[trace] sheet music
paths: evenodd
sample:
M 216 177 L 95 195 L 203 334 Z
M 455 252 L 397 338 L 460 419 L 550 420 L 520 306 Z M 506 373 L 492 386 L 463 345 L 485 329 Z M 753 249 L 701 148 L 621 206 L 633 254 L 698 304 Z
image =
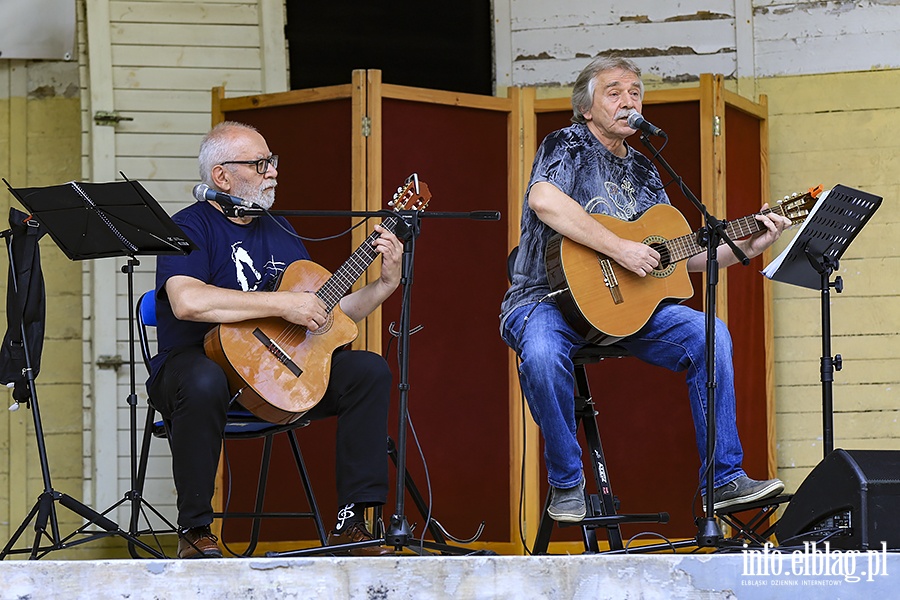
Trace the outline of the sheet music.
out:
M 784 250 L 763 269 L 761 273 L 768 278 L 772 279 L 785 259 L 791 251 L 798 239 L 802 239 L 802 235 L 807 226 L 811 223 L 813 217 L 824 202 L 831 190 L 831 188 L 821 194 L 816 203 L 791 241 Z

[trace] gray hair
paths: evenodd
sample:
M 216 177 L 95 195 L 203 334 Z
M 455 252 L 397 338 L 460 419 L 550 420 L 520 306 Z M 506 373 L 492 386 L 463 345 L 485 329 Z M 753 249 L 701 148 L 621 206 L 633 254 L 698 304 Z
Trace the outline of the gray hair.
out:
M 641 79 L 641 70 L 632 60 L 619 56 L 606 56 L 602 55 L 593 59 L 579 74 L 574 85 L 571 99 L 573 110 L 572 123 L 586 123 L 583 113 L 589 110 L 593 103 L 593 97 L 596 86 L 596 77 L 602 72 L 617 69 L 623 69 L 633 73 L 638 77 L 641 99 L 644 94 L 644 87 Z
M 211 176 L 212 169 L 217 165 L 233 158 L 232 138 L 236 130 L 244 130 L 258 132 L 255 127 L 234 121 L 224 121 L 211 129 L 204 137 L 201 143 L 198 157 L 200 178 L 202 182 L 215 189 Z

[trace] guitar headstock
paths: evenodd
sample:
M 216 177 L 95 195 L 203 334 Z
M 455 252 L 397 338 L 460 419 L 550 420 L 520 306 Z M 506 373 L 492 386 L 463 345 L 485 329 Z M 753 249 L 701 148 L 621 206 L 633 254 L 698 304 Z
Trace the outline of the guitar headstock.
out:
M 388 202 L 388 206 L 392 207 L 395 211 L 408 210 L 424 210 L 431 198 L 430 192 L 426 183 L 419 180 L 417 174 L 414 173 L 407 178 L 402 186 L 398 187 L 397 191 L 393 196 L 392 200 Z
M 796 225 L 804 221 L 814 206 L 824 187 L 820 184 L 812 188 L 802 195 L 797 193 L 787 196 L 778 202 L 783 215 L 791 219 L 792 225 Z

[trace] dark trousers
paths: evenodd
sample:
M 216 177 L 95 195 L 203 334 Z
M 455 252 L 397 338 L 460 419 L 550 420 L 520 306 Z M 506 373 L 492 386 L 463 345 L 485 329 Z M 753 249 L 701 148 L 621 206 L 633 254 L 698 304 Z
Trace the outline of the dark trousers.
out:
M 178 525 L 186 529 L 212 523 L 212 499 L 230 395 L 224 373 L 218 365 L 206 357 L 201 346 L 179 348 L 169 355 L 149 389 L 152 404 L 169 423 L 169 439 L 173 460 L 173 474 L 177 495 Z M 392 374 L 382 357 L 371 352 L 343 350 L 334 354 L 329 384 L 323 399 L 303 416 L 312 420 L 336 416 L 338 420 L 336 438 L 336 481 L 339 504 L 356 503 L 384 504 L 388 489 L 387 422 Z

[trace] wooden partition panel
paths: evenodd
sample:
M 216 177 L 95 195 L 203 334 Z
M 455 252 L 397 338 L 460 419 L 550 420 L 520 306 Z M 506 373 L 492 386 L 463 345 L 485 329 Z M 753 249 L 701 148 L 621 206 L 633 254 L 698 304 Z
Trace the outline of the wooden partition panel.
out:
M 485 530 L 478 544 L 510 549 L 515 535 L 510 526 L 511 518 L 508 352 L 498 333 L 499 304 L 506 287 L 507 223 L 503 222 L 426 216 L 435 212 L 498 211 L 505 220 L 516 127 L 509 100 L 380 84 L 380 74 L 370 71 L 360 79 L 357 72 L 345 98 L 322 98 L 312 90 L 302 102 L 294 102 L 295 93 L 222 101 L 222 117 L 258 125 L 273 152 L 280 154 L 278 209 L 346 209 L 381 208 L 412 171 L 430 186 L 432 197 L 416 241 L 410 289 L 412 326 L 423 326 L 410 340 L 408 409 L 416 435 L 408 435 L 407 467 L 436 517 L 454 536 L 470 537 L 484 520 Z M 336 505 L 334 486 L 334 419 L 302 429 L 299 436 L 322 513 L 329 527 Z M 403 286 L 375 315 L 375 334 L 369 324 L 369 349 L 384 354 L 398 381 L 398 342 L 389 329 L 399 324 Z M 344 236 L 328 243 L 306 243 L 314 260 L 333 271 L 354 248 Z M 313 529 L 304 522 L 280 520 L 264 527 L 261 538 L 265 541 L 314 539 Z M 230 468 L 241 471 L 242 481 L 258 472 L 258 453 L 251 443 L 229 444 Z M 315 236 L 338 233 L 349 225 L 349 219 L 293 219 L 298 231 Z M 282 448 L 277 457 L 277 490 L 292 485 L 290 460 Z M 298 510 L 296 495 L 276 492 L 268 507 L 281 511 Z M 426 518 L 407 495 L 404 516 L 421 532 Z M 397 441 L 399 389 L 393 389 L 389 434 Z M 252 489 L 232 490 L 231 508 L 241 510 L 252 498 Z M 396 505 L 393 467 L 391 494 L 384 514 L 389 519 Z M 247 528 L 233 527 L 227 539 L 245 539 Z
M 270 105 L 272 97 L 260 97 L 262 101 L 253 102 L 240 99 L 225 102 L 224 119 L 247 123 L 257 127 L 266 139 L 271 151 L 279 156 L 278 179 L 275 210 L 352 210 L 353 157 L 351 150 L 352 136 L 361 134 L 352 117 L 352 99 L 347 86 L 344 97 Z M 334 456 L 335 420 L 329 419 L 314 423 L 298 432 L 298 437 L 326 526 L 331 526 L 337 503 L 334 479 Z M 262 443 L 258 440 L 228 441 L 222 491 L 219 496 L 222 503 L 229 502 L 229 511 L 251 511 L 256 493 L 256 478 L 259 473 Z M 274 448 L 265 509 L 274 512 L 294 512 L 307 510 L 287 440 L 278 435 Z M 267 542 L 316 539 L 315 529 L 308 519 L 263 520 L 260 539 Z M 345 261 L 355 247 L 350 236 L 342 236 L 332 240 L 304 242 L 314 261 L 333 272 Z M 347 231 L 351 224 L 350 217 L 288 217 L 297 231 L 304 238 L 323 238 Z M 224 526 L 223 539 L 239 547 L 240 542 L 249 538 L 249 520 L 229 520 Z M 262 107 L 232 108 L 255 104 Z
M 694 515 L 702 514 L 697 491 L 700 464 L 684 374 L 670 372 L 631 358 L 609 360 L 587 368 L 613 489 L 624 513 L 670 512 L 669 525 L 625 525 L 622 529 L 626 537 L 648 529 L 673 538 L 695 536 Z M 729 107 L 720 116 L 719 135 L 726 124 L 731 128 L 725 157 L 716 155 L 720 140 L 703 139 L 703 130 L 715 131 L 700 120 L 707 116 L 713 118 L 714 107 L 703 103 L 716 96 L 711 89 L 684 89 L 673 92 L 647 93 L 642 114 L 668 133 L 668 142 L 652 137 L 652 142 L 696 197 L 706 200 L 710 212 L 727 205 L 726 214 L 716 214 L 720 218 L 737 218 L 759 210 L 764 186 L 760 116 Z M 730 315 L 729 324 L 734 342 L 735 381 L 738 397 L 738 424 L 745 452 L 744 466 L 753 477 L 762 478 L 768 475 L 770 415 L 767 409 L 767 369 L 772 360 L 766 349 L 768 311 L 759 257 L 748 268 L 734 267 L 723 273 L 718 296 L 727 300 L 725 306 L 718 306 L 718 315 Z M 563 100 L 537 101 L 537 143 L 548 133 L 570 123 L 571 109 Z M 657 162 L 669 198 L 695 231 L 703 225 L 701 214 Z M 702 311 L 706 292 L 702 274 L 691 274 L 695 296 L 684 303 Z M 580 531 L 576 528 L 554 531 L 554 540 L 580 540 Z M 651 153 L 635 134 L 627 142 L 649 157 Z M 721 85 L 721 81 L 706 76 L 701 85 Z M 541 499 L 546 492 L 546 477 L 541 476 Z M 723 163 L 727 169 L 718 172 L 712 167 Z M 727 183 L 727 198 L 720 196 Z M 714 188 L 704 190 L 704 182 Z
M 410 436 L 407 465 L 418 486 L 424 490 L 428 468 L 435 517 L 455 535 L 468 538 L 482 521 L 486 522 L 482 542 L 510 542 L 509 431 L 507 400 L 509 392 L 506 368 L 507 350 L 498 333 L 499 305 L 506 288 L 506 227 L 504 221 L 479 221 L 461 218 L 427 218 L 428 212 L 499 211 L 504 217 L 507 204 L 507 169 L 508 111 L 384 97 L 382 104 L 382 171 L 385 195 L 393 191 L 390 183 L 415 170 L 428 184 L 433 195 L 415 245 L 414 283 L 411 289 L 411 325 L 423 328 L 410 338 L 408 406 L 423 456 Z M 383 344 L 397 378 L 396 342 L 387 330 L 388 324 L 400 321 L 401 295 L 396 293 L 382 306 Z M 396 438 L 399 392 L 393 398 L 390 434 Z M 415 507 L 406 502 L 408 520 L 423 523 L 424 516 L 416 514 Z
M 519 554 L 519 475 L 525 458 L 525 537 L 531 544 L 547 484 L 532 427 L 523 450 L 521 401 L 509 351 L 499 336 L 499 305 L 506 288 L 506 255 L 517 242 L 518 216 L 536 145 L 549 132 L 570 123 L 568 100 L 535 100 L 534 90 L 511 90 L 510 100 L 381 84 L 378 71 L 355 72 L 352 85 L 214 102 L 214 115 L 258 125 L 273 151 L 281 156 L 277 208 L 379 209 L 411 171 L 427 183 L 433 197 L 426 213 L 496 210 L 503 214 L 500 222 L 423 217 L 415 248 L 411 290 L 411 324 L 423 327 L 410 338 L 408 407 L 415 433 L 408 437 L 407 465 L 418 487 L 431 501 L 432 514 L 455 535 L 467 538 L 483 520 L 486 527 L 478 545 Z M 684 376 L 625 357 L 588 367 L 613 488 L 624 512 L 670 512 L 670 525 L 624 526 L 626 537 L 647 528 L 672 538 L 693 537 L 699 462 Z M 765 110 L 722 92 L 722 78 L 702 77 L 700 87 L 647 94 L 643 114 L 670 134 L 667 146 L 654 142 L 691 190 L 711 206 L 728 208 L 719 217 L 735 218 L 757 211 L 765 189 Z M 734 340 L 739 424 L 751 476 L 765 477 L 772 453 L 771 322 L 768 293 L 757 259 L 750 268 L 730 268 L 719 293 Z M 334 420 L 327 420 L 300 431 L 300 438 L 327 527 L 336 508 L 334 485 Z M 400 323 L 401 290 L 367 321 L 357 346 L 383 353 L 398 378 L 397 342 L 389 328 Z M 333 271 L 363 239 L 361 231 L 332 241 L 306 244 L 315 260 Z M 280 521 L 263 529 L 264 542 L 314 539 L 313 530 L 304 523 Z M 258 455 L 252 445 L 229 445 L 229 465 L 246 481 L 257 473 Z M 351 224 L 348 219 L 303 218 L 293 220 L 299 232 L 316 237 L 338 233 Z M 669 197 L 695 230 L 703 224 L 698 212 L 663 171 Z M 294 491 L 270 493 L 273 510 L 302 510 Z M 277 485 L 289 490 L 291 465 L 283 447 L 277 459 Z M 404 516 L 421 532 L 425 518 L 407 496 Z M 703 276 L 693 275 L 695 296 L 686 302 L 699 310 L 704 304 Z M 397 440 L 399 390 L 394 388 L 389 433 Z M 579 527 L 554 531 L 553 541 L 581 539 Z M 728 125 L 726 139 L 714 137 L 713 115 Z M 252 497 L 252 489 L 232 490 L 232 502 L 246 502 Z M 392 468 L 392 493 L 384 514 L 388 519 L 395 508 Z M 246 539 L 245 530 L 233 529 L 225 539 Z M 647 154 L 636 136 L 628 141 Z
M 772 417 L 770 391 L 771 366 L 773 359 L 766 330 L 770 315 L 771 303 L 767 289 L 771 284 L 759 273 L 768 262 L 761 256 L 752 260 L 748 267 L 736 266 L 728 271 L 728 306 L 729 322 L 734 339 L 735 386 L 739 390 L 737 408 L 739 431 L 745 450 L 744 468 L 751 477 L 760 479 L 775 475 L 768 463 L 773 457 L 774 434 L 770 432 Z M 758 117 L 726 105 L 725 128 L 728 173 L 726 185 L 728 206 L 726 218 L 733 219 L 758 212 L 764 201 L 767 187 L 763 185 L 763 140 L 759 139 L 760 122 Z

